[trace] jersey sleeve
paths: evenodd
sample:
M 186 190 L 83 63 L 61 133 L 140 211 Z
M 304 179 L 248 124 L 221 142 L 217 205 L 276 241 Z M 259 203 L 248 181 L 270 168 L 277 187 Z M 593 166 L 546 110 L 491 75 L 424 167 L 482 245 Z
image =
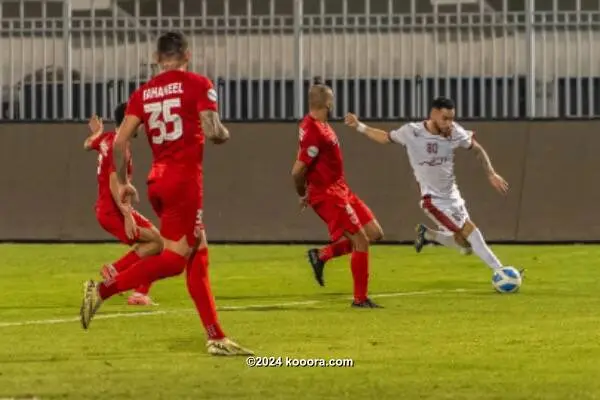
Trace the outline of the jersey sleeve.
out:
M 393 143 L 404 145 L 406 145 L 409 135 L 411 131 L 411 128 L 409 124 L 405 124 L 398 129 L 390 131 L 388 134 L 389 140 Z
M 456 137 L 455 136 L 456 146 L 469 149 L 473 146 L 473 141 L 474 131 L 467 130 L 463 127 L 457 124 L 456 123 L 454 128 Z
M 320 152 L 320 138 L 318 130 L 314 127 L 306 126 L 308 127 L 301 127 L 299 131 L 299 148 L 297 158 L 297 160 L 302 162 L 308 166 L 310 166 L 317 158 Z
M 197 111 L 200 112 L 208 110 L 213 111 L 217 111 L 218 109 L 217 105 L 218 97 L 217 92 L 211 80 L 207 78 L 198 75 L 194 75 L 196 79 L 194 79 L 197 92 L 198 96 L 197 103 Z
M 138 118 L 143 122 L 144 116 L 143 103 L 141 95 L 142 91 L 138 89 L 130 96 L 125 114 L 126 115 L 132 115 Z
M 100 145 L 105 138 L 107 137 L 108 133 L 104 132 L 101 134 L 92 141 L 90 145 L 91 149 L 92 149 L 99 152 L 100 150 Z

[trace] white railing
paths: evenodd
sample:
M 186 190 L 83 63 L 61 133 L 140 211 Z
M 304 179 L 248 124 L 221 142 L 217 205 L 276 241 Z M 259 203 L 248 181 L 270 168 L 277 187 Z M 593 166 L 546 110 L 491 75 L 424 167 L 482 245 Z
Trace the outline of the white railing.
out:
M 131 91 L 153 74 L 152 52 L 157 35 L 170 29 L 187 33 L 193 55 L 191 69 L 209 76 L 220 86 L 223 118 L 236 120 L 297 118 L 305 111 L 303 95 L 311 77 L 322 76 L 337 92 L 336 117 L 348 111 L 358 112 L 366 118 L 381 119 L 420 117 L 426 114 L 430 98 L 442 94 L 456 99 L 460 118 L 593 117 L 600 114 L 600 9 L 581 10 L 581 0 L 572 0 L 575 11 L 561 11 L 562 2 L 526 0 L 527 9 L 514 11 L 512 1 L 469 1 L 467 5 L 449 6 L 426 0 L 429 8 L 419 13 L 424 4 L 413 0 L 339 0 L 334 11 L 325 0 L 224 0 L 220 10 L 207 0 L 154 0 L 132 0 L 10 1 L 0 1 L 0 57 L 1 118 L 33 120 L 60 119 L 82 119 L 94 112 L 109 118 L 115 105 L 126 100 Z M 541 4 L 545 11 L 534 9 Z

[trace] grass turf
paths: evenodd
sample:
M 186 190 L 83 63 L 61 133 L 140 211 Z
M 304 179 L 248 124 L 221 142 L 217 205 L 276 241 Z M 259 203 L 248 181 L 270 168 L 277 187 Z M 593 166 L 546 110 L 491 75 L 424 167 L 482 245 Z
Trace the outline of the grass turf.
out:
M 600 255 L 600 246 L 495 246 L 498 256 L 507 263 L 529 268 L 521 293 L 514 295 L 495 295 L 490 284 L 491 272 L 473 256 L 465 257 L 443 248 L 426 248 L 419 256 L 408 246 L 377 246 L 371 252 L 371 292 L 385 310 L 350 309 L 351 281 L 347 258 L 336 259 L 326 266 L 326 288 L 317 287 L 305 259 L 304 246 L 213 246 L 211 252 L 211 276 L 223 326 L 233 339 L 255 350 L 259 356 L 302 358 L 352 358 L 353 368 L 247 367 L 244 358 L 216 358 L 206 355 L 204 333 L 187 294 L 182 277 L 157 283 L 151 293 L 160 306 L 151 310 L 165 312 L 140 316 L 146 309 L 127 307 L 124 297 L 115 297 L 102 307 L 101 315 L 115 318 L 94 320 L 88 332 L 82 330 L 77 319 L 83 280 L 95 276 L 100 264 L 118 258 L 125 248 L 115 245 L 0 245 L 0 397 L 36 397 L 40 399 L 311 399 L 545 399 L 600 399 L 599 281 L 595 265 Z

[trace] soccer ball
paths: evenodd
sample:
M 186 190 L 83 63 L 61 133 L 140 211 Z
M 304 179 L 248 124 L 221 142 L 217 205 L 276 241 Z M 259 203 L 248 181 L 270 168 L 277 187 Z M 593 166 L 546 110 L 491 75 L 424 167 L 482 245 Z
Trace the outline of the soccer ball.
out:
M 522 283 L 521 275 L 518 270 L 513 267 L 507 266 L 495 271 L 492 278 L 492 283 L 496 291 L 500 293 L 513 293 L 518 291 Z

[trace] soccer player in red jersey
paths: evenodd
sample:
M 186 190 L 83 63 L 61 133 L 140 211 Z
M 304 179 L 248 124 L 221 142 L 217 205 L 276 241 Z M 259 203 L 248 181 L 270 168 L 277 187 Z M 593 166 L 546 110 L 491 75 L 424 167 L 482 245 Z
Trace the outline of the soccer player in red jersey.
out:
M 103 122 L 97 116 L 93 116 L 88 123 L 92 134 L 84 141 L 84 149 L 88 151 L 95 150 L 98 154 L 97 180 L 98 184 L 98 195 L 95 207 L 96 218 L 102 228 L 123 243 L 132 246 L 131 250 L 117 261 L 106 265 L 101 270 L 101 275 L 106 280 L 112 280 L 118 273 L 123 271 L 144 257 L 159 253 L 162 248 L 162 242 L 159 231 L 154 227 L 152 223 L 130 206 L 123 206 L 118 199 L 117 189 L 118 185 L 116 173 L 113 162 L 113 143 L 117 132 L 104 132 Z M 136 288 L 132 295 L 128 299 L 128 305 L 154 305 L 148 294 L 151 285 L 143 284 Z M 115 110 L 115 118 L 118 130 L 123 120 L 127 103 L 122 103 Z M 133 171 L 133 164 L 130 152 L 127 151 L 127 178 L 130 182 Z
M 215 304 L 208 277 L 208 253 L 206 236 L 202 220 L 203 194 L 203 152 L 205 136 L 217 143 L 225 143 L 229 138 L 229 131 L 222 125 L 217 112 L 217 94 L 209 79 L 185 70 L 191 56 L 186 41 L 182 34 L 170 32 L 162 35 L 158 39 L 156 55 L 161 72 L 133 93 L 129 101 L 125 119 L 115 138 L 113 151 L 119 186 L 119 198 L 125 205 L 137 199 L 137 191 L 127 180 L 127 146 L 136 129 L 143 123 L 153 155 L 153 163 L 148 178 L 148 195 L 153 208 L 160 220 L 160 232 L 164 245 L 162 253 L 141 260 L 130 268 L 117 275 L 113 281 L 98 283 L 91 281 L 86 282 L 81 313 L 82 326 L 86 329 L 103 301 L 118 293 L 161 279 L 179 275 L 187 268 L 187 287 L 199 314 L 208 336 L 207 351 L 214 355 L 245 355 L 253 354 L 226 337 L 218 321 Z
M 332 89 L 322 84 L 315 84 L 309 90 L 309 112 L 300 124 L 299 149 L 292 173 L 297 193 L 300 198 L 301 208 L 310 205 L 318 216 L 326 223 L 332 244 L 320 249 L 312 249 L 308 251 L 308 256 L 317 281 L 322 287 L 324 285 L 323 274 L 325 263 L 331 258 L 351 253 L 351 267 L 354 283 L 354 300 L 351 306 L 361 308 L 380 308 L 367 297 L 369 273 L 369 243 L 383 238 L 383 231 L 371 211 L 361 199 L 351 191 L 344 177 L 342 154 L 336 134 L 327 122 L 328 116 L 333 107 L 334 99 Z

